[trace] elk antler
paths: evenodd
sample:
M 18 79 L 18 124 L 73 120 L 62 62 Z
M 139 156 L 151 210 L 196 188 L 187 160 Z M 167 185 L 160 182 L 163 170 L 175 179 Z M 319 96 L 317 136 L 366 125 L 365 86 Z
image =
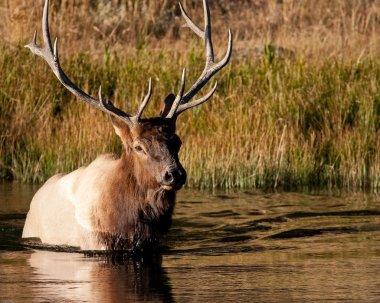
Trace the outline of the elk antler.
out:
M 71 93 L 93 106 L 124 121 L 131 127 L 138 122 L 152 94 L 152 82 L 149 78 L 149 86 L 147 94 L 140 105 L 136 115 L 133 116 L 115 107 L 111 102 L 105 102 L 102 97 L 101 85 L 99 89 L 99 100 L 96 99 L 87 94 L 75 85 L 66 75 L 62 69 L 59 62 L 57 42 L 57 37 L 55 40 L 53 48 L 50 37 L 48 20 L 49 0 L 46 0 L 44 7 L 42 21 L 42 26 L 43 40 L 44 44 L 41 48 L 37 46 L 36 42 L 37 36 L 37 32 L 35 32 L 32 42 L 25 46 L 31 50 L 35 54 L 43 58 L 49 65 L 58 79 Z
M 229 28 L 229 38 L 227 51 L 223 59 L 217 63 L 214 62 L 214 53 L 211 35 L 211 22 L 210 13 L 207 0 L 203 0 L 205 29 L 203 31 L 192 21 L 184 9 L 181 3 L 179 2 L 180 9 L 188 27 L 192 30 L 205 41 L 206 57 L 205 68 L 193 86 L 189 89 L 185 95 L 183 95 L 185 82 L 185 70 L 183 71 L 180 91 L 177 95 L 175 100 L 166 118 L 172 118 L 177 116 L 184 111 L 201 104 L 208 100 L 212 96 L 215 91 L 217 86 L 217 82 L 208 94 L 201 98 L 191 102 L 189 102 L 204 86 L 211 78 L 229 62 L 232 52 L 232 34 Z

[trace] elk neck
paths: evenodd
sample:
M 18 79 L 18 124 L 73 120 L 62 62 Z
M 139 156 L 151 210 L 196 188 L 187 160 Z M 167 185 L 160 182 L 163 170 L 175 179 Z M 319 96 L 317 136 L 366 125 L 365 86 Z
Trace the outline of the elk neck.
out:
M 157 219 L 160 216 L 168 211 L 172 213 L 176 196 L 175 191 L 167 191 L 161 188 L 160 184 L 149 174 L 143 166 L 139 165 L 139 161 L 130 150 L 127 146 L 123 152 L 116 165 L 110 185 L 109 192 L 113 197 L 114 204 L 115 202 L 115 196 L 120 209 L 127 208 L 129 212 L 133 212 L 137 215 L 145 217 L 145 219 L 149 221 Z
M 154 179 L 147 177 L 146 173 L 138 164 L 132 153 L 126 150 L 117 161 L 117 163 L 112 174 L 109 179 L 109 184 L 105 190 L 101 204 L 97 211 L 100 213 L 94 214 L 97 219 L 93 221 L 98 231 L 99 240 L 103 243 L 110 249 L 121 249 L 132 248 L 141 244 L 141 242 L 152 241 L 168 231 L 171 225 L 171 219 L 174 208 L 175 200 L 175 191 L 168 191 L 161 189 L 159 185 Z

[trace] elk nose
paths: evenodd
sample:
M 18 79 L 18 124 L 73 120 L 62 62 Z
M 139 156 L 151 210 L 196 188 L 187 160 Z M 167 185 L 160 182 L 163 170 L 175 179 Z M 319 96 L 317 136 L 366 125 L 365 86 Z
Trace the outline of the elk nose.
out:
M 185 171 L 182 167 L 182 166 L 177 169 L 171 170 L 166 171 L 163 177 L 162 181 L 162 185 L 167 188 L 171 188 L 177 190 L 181 188 L 184 184 L 186 181 L 186 171 Z
M 171 185 L 174 181 L 174 177 L 172 172 L 169 172 L 167 171 L 164 176 L 163 180 L 166 185 Z

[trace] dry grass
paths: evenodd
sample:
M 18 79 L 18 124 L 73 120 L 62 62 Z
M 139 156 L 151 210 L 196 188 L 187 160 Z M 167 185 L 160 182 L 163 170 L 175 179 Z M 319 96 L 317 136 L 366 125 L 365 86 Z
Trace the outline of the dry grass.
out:
M 234 30 L 236 45 L 235 49 L 247 54 L 258 45 L 273 44 L 311 57 L 330 56 L 342 56 L 357 57 L 361 54 L 379 55 L 380 46 L 378 36 L 380 29 L 380 0 L 306 0 L 302 1 L 290 0 L 261 0 L 217 1 L 211 1 L 215 33 L 214 38 L 220 42 L 225 40 L 227 24 Z M 52 15 L 54 32 L 60 37 L 61 45 L 70 45 L 72 50 L 89 51 L 93 54 L 103 55 L 104 47 L 126 51 L 147 46 L 152 49 L 171 51 L 175 49 L 184 52 L 189 50 L 190 31 L 180 28 L 183 23 L 176 0 L 165 0 L 155 1 L 143 0 L 139 1 L 133 0 L 52 0 L 53 13 Z M 0 33 L 8 45 L 13 46 L 30 39 L 35 28 L 39 25 L 43 0 L 28 2 L 17 0 L 7 0 L 0 8 Z M 200 22 L 202 14 L 201 1 L 185 0 L 184 5 L 195 19 Z
M 232 62 L 220 76 L 219 92 L 212 101 L 183 115 L 179 121 L 179 131 L 184 142 L 181 159 L 189 174 L 189 185 L 199 187 L 267 187 L 336 186 L 348 188 L 378 189 L 380 185 L 380 68 L 379 53 L 380 1 L 313 1 L 305 0 L 300 7 L 298 1 L 247 1 L 211 1 L 217 50 L 224 50 L 227 23 L 234 30 L 236 46 Z M 180 29 L 181 21 L 174 1 L 138 1 L 103 1 L 53 1 L 52 30 L 60 39 L 63 67 L 82 88 L 95 94 L 100 83 L 106 96 L 124 108 L 135 109 L 150 75 L 155 80 L 154 101 L 147 111 L 148 116 L 157 114 L 160 101 L 170 92 L 178 90 L 181 67 L 190 66 L 188 84 L 201 72 L 203 62 L 200 45 L 187 29 Z M 56 172 L 69 171 L 89 162 L 102 152 L 120 151 L 120 145 L 106 117 L 71 97 L 59 84 L 45 64 L 18 45 L 29 40 L 41 16 L 42 0 L 32 4 L 15 0 L 9 1 L 0 8 L 1 55 L 0 102 L 0 171 L 2 175 L 25 181 L 41 182 Z M 258 59 L 256 46 L 268 43 L 285 48 L 282 59 L 270 50 Z M 200 1 L 183 1 L 193 16 L 201 16 Z
M 260 187 L 343 186 L 347 188 L 378 188 L 380 172 L 380 91 L 380 62 L 369 59 L 353 62 L 330 60 L 317 66 L 301 60 L 272 60 L 270 56 L 265 60 L 237 59 L 222 73 L 218 93 L 212 101 L 183 115 L 178 122 L 180 135 L 185 143 L 180 157 L 189 173 L 191 186 L 206 187 Z M 41 182 L 58 171 L 69 171 L 94 159 L 97 154 L 107 151 L 120 151 L 120 145 L 105 115 L 90 108 L 74 98 L 61 87 L 45 64 L 22 49 L 11 51 L 3 49 L 1 69 L 9 73 L 0 80 L 1 86 L 6 88 L 0 96 L 1 138 L 1 152 L 0 167 L 3 173 L 25 181 Z M 187 57 L 153 53 L 149 51 L 140 51 L 133 54 L 119 56 L 115 53 L 106 54 L 102 60 L 92 62 L 88 56 L 78 56 L 64 65 L 80 86 L 95 94 L 100 82 L 104 90 L 104 95 L 130 111 L 136 108 L 146 85 L 146 74 L 153 75 L 155 84 L 154 101 L 148 109 L 147 116 L 157 115 L 159 102 L 168 92 L 175 91 L 179 85 L 179 67 L 186 63 L 193 67 L 189 76 L 188 83 L 195 80 L 195 76 L 202 68 L 201 54 L 196 51 Z

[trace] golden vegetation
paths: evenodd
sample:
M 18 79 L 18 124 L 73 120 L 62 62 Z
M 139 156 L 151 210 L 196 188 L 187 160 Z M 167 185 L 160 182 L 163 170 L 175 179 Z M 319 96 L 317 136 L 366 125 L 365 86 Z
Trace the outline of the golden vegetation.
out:
M 214 39 L 225 42 L 227 25 L 232 28 L 235 36 L 235 51 L 246 53 L 259 45 L 272 44 L 292 50 L 298 54 L 305 54 L 319 58 L 321 55 L 329 57 L 340 55 L 348 56 L 364 54 L 379 54 L 380 0 L 374 0 L 302 0 L 261 0 L 217 1 L 210 1 L 212 11 L 214 28 Z M 64 0 L 51 0 L 52 11 L 51 15 L 53 34 L 59 36 L 61 46 L 71 45 L 69 50 L 90 51 L 101 56 L 105 47 L 124 51 L 145 47 L 166 51 L 179 50 L 186 53 L 193 36 L 188 30 L 181 28 L 184 23 L 176 0 Z M 19 43 L 29 41 L 34 29 L 40 26 L 41 11 L 43 4 L 43 0 L 28 2 L 18 0 L 6 1 L 0 7 L 0 31 L 2 38 L 8 45 L 13 46 Z M 195 20 L 201 22 L 202 18 L 202 7 L 199 0 L 183 0 L 184 5 L 191 13 Z M 68 47 L 60 47 L 64 50 Z
M 378 1 L 301 1 L 263 1 L 210 1 L 212 5 L 216 50 L 224 50 L 227 25 L 233 28 L 236 44 L 233 61 L 218 77 L 220 81 L 218 92 L 210 102 L 181 116 L 178 122 L 179 132 L 184 142 L 181 159 L 189 174 L 189 186 L 206 187 L 259 187 L 342 186 L 346 188 L 380 188 L 380 64 L 379 56 L 380 8 Z M 138 100 L 145 94 L 148 76 L 154 79 L 154 97 L 146 115 L 157 115 L 160 101 L 170 92 L 177 91 L 182 67 L 189 67 L 189 83 L 194 80 L 203 67 L 202 47 L 189 30 L 180 28 L 182 23 L 175 1 L 84 1 L 52 1 L 53 11 L 51 24 L 53 35 L 59 36 L 63 67 L 79 86 L 95 95 L 100 83 L 106 97 L 129 111 L 136 109 Z M 100 153 L 119 151 L 120 146 L 106 116 L 75 99 L 62 88 L 44 62 L 19 46 L 31 39 L 34 28 L 40 29 L 42 1 L 30 4 L 15 0 L 0 8 L 3 17 L 0 21 L 1 43 L 0 70 L 0 170 L 2 175 L 25 181 L 41 182 L 56 172 L 69 171 L 88 163 Z M 201 16 L 199 1 L 183 1 L 193 16 Z M 269 44 L 277 47 L 262 47 Z

